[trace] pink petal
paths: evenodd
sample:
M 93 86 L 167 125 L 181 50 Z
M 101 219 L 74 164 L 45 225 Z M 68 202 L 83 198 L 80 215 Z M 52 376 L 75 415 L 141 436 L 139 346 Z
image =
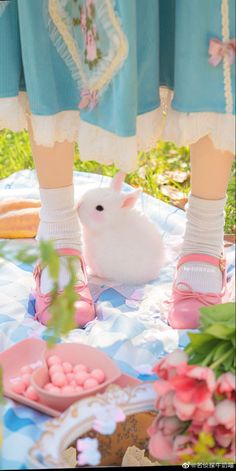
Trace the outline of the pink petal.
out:
M 174 459 L 175 456 L 173 452 L 173 446 L 172 441 L 169 437 L 164 437 L 162 433 L 160 431 L 153 436 L 152 436 L 149 442 L 149 451 L 152 456 L 158 460 L 166 460 L 170 461 Z

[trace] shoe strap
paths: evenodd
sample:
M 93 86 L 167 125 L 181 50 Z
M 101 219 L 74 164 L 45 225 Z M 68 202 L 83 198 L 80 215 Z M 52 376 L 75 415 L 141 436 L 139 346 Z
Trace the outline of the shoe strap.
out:
M 191 262 L 206 263 L 210 264 L 219 268 L 222 273 L 222 288 L 221 293 L 219 293 L 220 297 L 221 297 L 225 294 L 227 277 L 226 266 L 226 260 L 223 256 L 223 255 L 219 258 L 210 255 L 204 254 L 190 254 L 180 258 L 177 265 L 177 269 L 183 264 Z M 212 293 L 208 293 L 208 295 L 212 296 L 214 294 Z
M 204 254 L 191 254 L 183 256 L 179 259 L 177 267 L 178 268 L 183 264 L 191 262 L 207 263 L 213 265 L 217 267 L 223 272 L 226 270 L 226 260 L 223 256 L 219 258 L 210 255 Z

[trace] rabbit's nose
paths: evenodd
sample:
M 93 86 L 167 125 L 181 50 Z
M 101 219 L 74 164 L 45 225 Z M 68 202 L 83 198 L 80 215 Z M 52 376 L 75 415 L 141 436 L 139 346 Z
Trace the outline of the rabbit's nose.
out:
M 82 203 L 82 201 L 78 201 L 76 207 L 76 208 L 78 211 Z

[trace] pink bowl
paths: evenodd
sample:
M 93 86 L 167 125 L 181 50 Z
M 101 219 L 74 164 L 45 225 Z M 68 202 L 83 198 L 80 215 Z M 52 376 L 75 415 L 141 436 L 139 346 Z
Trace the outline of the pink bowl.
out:
M 101 351 L 92 347 L 86 345 L 74 343 L 62 343 L 64 344 L 59 344 L 52 348 L 45 350 L 43 356 L 44 366 L 36 370 L 31 377 L 31 382 L 39 397 L 44 403 L 61 411 L 63 411 L 68 408 L 71 404 L 87 396 L 102 392 L 110 384 L 116 381 L 121 376 L 121 372 L 114 362 L 105 354 Z M 69 393 L 65 395 L 52 393 L 44 389 L 45 384 L 49 382 L 49 377 L 47 365 L 47 358 L 53 355 L 58 355 L 64 362 L 68 361 L 74 365 L 79 363 L 83 363 L 91 370 L 97 368 L 101 368 L 105 374 L 105 381 L 95 387 L 80 393 L 78 392 Z

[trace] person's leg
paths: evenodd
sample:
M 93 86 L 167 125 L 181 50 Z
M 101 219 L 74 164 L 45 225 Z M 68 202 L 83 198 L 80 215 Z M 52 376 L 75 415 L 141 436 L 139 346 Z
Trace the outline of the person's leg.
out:
M 32 128 L 29 121 L 29 134 L 34 161 L 38 178 L 41 203 L 40 218 L 40 222 L 36 240 L 52 240 L 56 249 L 71 249 L 81 252 L 81 231 L 77 212 L 75 208 L 74 201 L 73 171 L 74 151 L 74 144 L 67 141 L 60 143 L 56 142 L 54 146 L 50 148 L 40 145 L 35 142 Z M 78 324 L 83 325 L 94 317 L 94 311 L 90 294 L 86 287 L 86 294 L 87 302 L 82 301 L 77 303 L 76 318 Z M 43 269 L 39 279 L 40 291 L 43 295 L 49 293 L 54 286 L 47 267 Z M 66 256 L 60 256 L 59 287 L 61 291 L 69 282 L 69 273 L 67 263 Z M 36 300 L 36 316 L 43 324 L 47 323 L 49 316 L 47 309 L 47 303 L 41 296 Z M 77 274 L 78 284 L 85 283 L 85 275 L 80 262 L 79 258 L 77 258 Z M 42 311 L 42 314 L 38 315 L 37 311 Z
M 178 291 L 174 295 L 176 299 L 171 308 L 169 315 L 169 321 L 172 326 L 178 328 L 195 328 L 198 323 L 198 309 L 201 304 L 199 293 L 210 293 L 217 296 L 221 293 L 223 280 L 220 260 L 223 252 L 224 226 L 224 208 L 226 200 L 226 192 L 232 166 L 233 157 L 232 153 L 217 150 L 209 137 L 204 137 L 190 147 L 191 161 L 191 192 L 189 199 L 187 213 L 187 221 L 181 256 L 175 282 Z M 181 292 L 187 291 L 198 293 L 198 300 L 197 304 L 192 301 L 195 297 L 185 296 L 181 297 Z M 215 297 L 215 303 L 221 302 L 220 297 Z M 206 300 L 214 302 L 214 296 Z

